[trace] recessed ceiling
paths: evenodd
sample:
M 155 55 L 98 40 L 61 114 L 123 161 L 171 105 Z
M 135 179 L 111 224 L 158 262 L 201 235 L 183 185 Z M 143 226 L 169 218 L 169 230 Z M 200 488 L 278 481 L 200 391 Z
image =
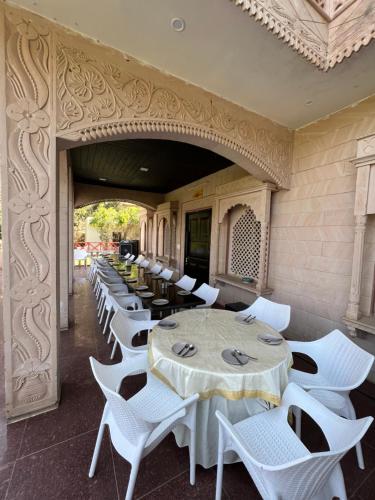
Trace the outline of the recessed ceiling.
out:
M 78 182 L 107 185 L 143 191 L 165 193 L 230 166 L 232 162 L 208 150 L 185 143 L 164 140 L 132 139 L 130 140 L 103 142 L 75 148 L 70 151 L 74 178 Z
M 13 0 L 13 3 L 20 5 L 133 56 L 160 69 L 193 83 L 259 114 L 291 128 L 297 128 L 375 93 L 375 43 L 371 43 L 326 73 L 320 71 L 279 40 L 259 23 L 241 11 L 231 0 L 152 0 L 79 0 Z M 170 25 L 172 18 L 182 18 L 185 22 L 185 29 L 178 33 Z

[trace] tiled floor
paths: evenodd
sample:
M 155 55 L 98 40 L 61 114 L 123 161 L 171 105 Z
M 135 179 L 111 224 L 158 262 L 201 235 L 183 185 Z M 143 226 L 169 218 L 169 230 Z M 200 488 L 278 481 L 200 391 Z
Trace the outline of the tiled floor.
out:
M 103 405 L 103 397 L 90 372 L 88 356 L 92 355 L 104 362 L 109 363 L 109 348 L 99 330 L 95 312 L 95 303 L 91 289 L 82 270 L 76 272 L 75 293 L 72 301 L 73 307 L 74 326 L 67 332 L 61 333 L 62 389 L 61 405 L 57 410 L 6 427 L 3 413 L 0 418 L 0 500 L 102 499 L 107 500 L 124 498 L 129 474 L 129 466 L 114 450 L 107 435 L 103 444 L 95 478 L 89 479 L 87 475 Z M 197 482 L 195 487 L 189 486 L 188 473 L 188 449 L 178 449 L 171 434 L 142 462 L 136 486 L 135 498 L 156 499 L 214 499 L 216 472 L 215 468 L 208 470 L 197 467 Z M 349 497 L 361 500 L 373 498 L 375 485 L 375 425 L 365 437 L 363 444 L 366 466 L 366 471 L 360 471 L 356 465 L 355 453 L 351 451 L 342 462 Z M 255 488 L 242 464 L 225 465 L 223 499 L 259 498 Z M 374 414 L 375 397 L 372 385 L 368 385 L 360 391 L 354 391 L 352 398 L 359 416 Z M 324 444 L 319 431 L 305 419 L 303 428 L 306 444 L 313 450 L 320 449 Z M 143 384 L 143 377 L 133 377 L 124 390 L 124 394 L 135 392 Z M 3 382 L 0 386 L 0 409 L 4 407 Z M 2 366 L 2 356 L 0 352 L 0 363 Z

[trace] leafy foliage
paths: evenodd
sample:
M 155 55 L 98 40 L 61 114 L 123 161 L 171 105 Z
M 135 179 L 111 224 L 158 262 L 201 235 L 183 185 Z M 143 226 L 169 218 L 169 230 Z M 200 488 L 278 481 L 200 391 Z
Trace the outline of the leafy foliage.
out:
M 90 225 L 97 229 L 102 241 L 106 242 L 111 241 L 114 232 L 121 233 L 121 239 L 127 239 L 129 232 L 134 233 L 139 227 L 139 223 L 140 211 L 139 207 L 119 202 L 101 202 L 101 203 L 81 208 L 75 210 L 74 220 L 74 224 L 76 232 L 76 241 L 79 237 L 78 233 L 84 230 L 87 218 L 90 217 Z

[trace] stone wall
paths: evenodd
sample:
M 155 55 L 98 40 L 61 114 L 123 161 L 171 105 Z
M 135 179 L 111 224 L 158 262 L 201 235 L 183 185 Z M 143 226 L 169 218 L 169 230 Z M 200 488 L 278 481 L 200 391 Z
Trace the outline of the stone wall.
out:
M 269 272 L 269 286 L 274 289 L 273 299 L 292 304 L 292 317 L 288 336 L 306 340 L 319 337 L 335 328 L 344 329 L 342 321 L 347 306 L 350 286 L 354 235 L 354 218 L 353 214 L 355 193 L 356 169 L 351 162 L 356 156 L 356 139 L 375 133 L 375 98 L 370 98 L 357 105 L 337 113 L 330 117 L 295 132 L 294 153 L 290 190 L 274 193 L 272 205 Z M 375 262 L 375 216 L 369 216 L 367 232 L 361 299 L 361 311 L 369 314 Z M 369 351 L 375 352 L 375 339 L 370 335 L 356 340 Z

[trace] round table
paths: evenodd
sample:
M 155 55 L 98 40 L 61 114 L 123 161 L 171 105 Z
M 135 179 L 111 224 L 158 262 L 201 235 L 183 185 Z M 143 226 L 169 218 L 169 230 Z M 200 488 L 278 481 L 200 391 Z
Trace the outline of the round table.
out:
M 282 394 L 288 382 L 288 370 L 292 363 L 292 355 L 285 341 L 278 345 L 267 345 L 257 340 L 258 333 L 270 333 L 279 336 L 277 332 L 267 325 L 257 320 L 250 324 L 244 324 L 236 320 L 237 313 L 214 309 L 192 309 L 172 315 L 178 324 L 177 328 L 168 331 L 156 325 L 149 338 L 149 361 L 151 372 L 178 393 L 181 397 L 186 398 L 195 393 L 199 393 L 197 412 L 197 463 L 207 468 L 217 464 L 218 423 L 214 412 L 219 409 L 233 424 L 251 415 L 264 411 L 272 405 L 279 405 Z M 231 365 L 225 362 L 220 354 L 226 348 L 235 348 L 258 359 L 243 366 Z M 188 358 L 180 358 L 173 353 L 171 348 L 177 341 L 195 345 L 199 351 L 193 356 Z M 178 446 L 188 446 L 188 434 L 182 425 L 174 430 Z M 225 463 L 230 463 L 237 460 L 236 454 L 226 454 Z

